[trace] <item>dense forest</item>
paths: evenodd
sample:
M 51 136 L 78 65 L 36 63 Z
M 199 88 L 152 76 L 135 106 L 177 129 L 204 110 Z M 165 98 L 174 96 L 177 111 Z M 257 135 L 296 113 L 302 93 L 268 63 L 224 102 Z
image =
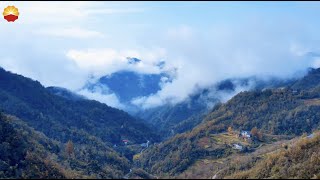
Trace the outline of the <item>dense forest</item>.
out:
M 0 168 L 1 166 L 0 177 L 3 178 L 86 178 L 122 178 L 127 171 L 129 171 L 130 163 L 125 157 L 120 157 L 117 152 L 106 146 L 100 141 L 92 137 L 91 141 L 86 144 L 81 144 L 75 143 L 71 140 L 65 143 L 48 138 L 43 133 L 36 131 L 21 120 L 13 116 L 9 116 L 1 113 L 0 117 L 1 129 L 1 155 Z
M 25 125 L 24 123 L 13 117 L 7 116 L 0 112 L 0 130 L 1 134 L 0 138 L 1 142 L 0 151 L 0 178 L 46 178 L 66 178 L 67 176 L 59 165 L 49 159 L 47 155 L 53 153 L 58 153 L 59 149 L 58 145 L 54 142 L 49 140 Z
M 84 171 L 84 175 L 103 178 L 120 178 L 129 171 L 129 164 L 131 163 L 133 155 L 139 151 L 139 148 L 131 148 L 125 145 L 123 139 L 128 140 L 130 144 L 139 144 L 148 141 L 155 143 L 160 139 L 158 135 L 152 131 L 152 129 L 141 121 L 134 118 L 125 112 L 110 107 L 104 104 L 94 101 L 82 99 L 71 99 L 56 95 L 44 87 L 38 82 L 25 77 L 8 72 L 0 68 L 0 109 L 6 114 L 15 116 L 23 121 L 25 125 L 41 133 L 50 140 L 55 141 L 61 144 L 72 142 L 75 150 L 75 159 L 69 159 L 71 169 L 75 170 L 79 169 Z M 60 150 L 64 149 L 61 145 Z
M 100 138 L 107 143 L 121 143 L 121 139 L 128 139 L 133 142 L 141 143 L 147 140 L 156 141 L 158 137 L 153 133 L 149 127 L 142 122 L 133 118 L 125 112 L 108 106 L 99 102 L 90 100 L 71 100 L 52 94 L 38 82 L 32 80 L 19 75 L 13 74 L 0 68 L 0 108 L 5 112 L 16 116 L 26 121 L 32 127 L 44 133 L 49 137 L 65 142 L 71 139 L 78 142 L 87 142 L 83 134 L 93 135 Z

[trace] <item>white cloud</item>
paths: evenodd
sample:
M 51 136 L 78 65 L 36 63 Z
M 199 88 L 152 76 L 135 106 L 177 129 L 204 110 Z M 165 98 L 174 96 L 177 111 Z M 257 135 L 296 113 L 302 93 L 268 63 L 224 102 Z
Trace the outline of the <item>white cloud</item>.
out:
M 275 11 L 271 15 L 267 10 L 261 12 L 245 6 L 240 10 L 227 16 L 213 16 L 228 14 L 228 10 L 227 5 L 222 12 L 212 13 L 199 4 L 199 12 L 187 12 L 193 8 L 177 9 L 177 14 L 185 14 L 185 16 L 175 16 L 171 12 L 163 13 L 167 8 L 165 4 L 161 9 L 154 6 L 153 11 L 144 14 L 146 7 L 140 4 L 133 4 L 110 2 L 18 2 L 14 1 L 1 4 L 18 6 L 20 13 L 19 19 L 14 23 L 4 23 L 0 28 L 1 35 L 0 39 L 5 45 L 0 50 L 0 66 L 12 71 L 38 80 L 46 86 L 52 85 L 65 87 L 74 90 L 81 88 L 91 74 L 99 76 L 125 69 L 143 73 L 157 73 L 161 71 L 153 65 L 161 60 L 165 60 L 167 69 L 177 67 L 177 78 L 171 83 L 161 84 L 162 90 L 153 96 L 140 98 L 133 101 L 144 106 L 154 106 L 169 102 L 178 102 L 184 99 L 194 91 L 195 87 L 205 87 L 229 77 L 244 77 L 254 75 L 272 75 L 280 77 L 290 77 L 292 73 L 310 66 L 319 66 L 319 60 L 306 58 L 303 54 L 313 51 L 318 51 L 320 37 L 317 31 L 319 24 L 317 20 L 313 18 L 319 13 L 315 10 L 310 13 L 302 13 L 296 9 L 289 9 L 284 12 Z M 126 57 L 135 57 L 144 61 L 134 66 L 127 64 Z M 110 95 L 106 99 L 100 101 L 118 103 L 114 96 Z M 104 97 L 98 97 L 97 93 L 90 95 L 97 99 Z M 146 26 L 133 26 L 142 23 Z M 296 16 L 292 10 L 297 10 Z M 254 18 L 247 16 L 254 14 Z M 50 38 L 54 36 L 63 38 Z M 304 12 L 309 8 L 304 7 Z M 247 14 L 246 8 L 250 9 Z M 38 32 L 43 33 L 40 37 Z
M 62 2 L 58 1 L 50 2 L 23 2 L 9 1 L 5 4 L 11 5 L 15 5 L 19 9 L 20 15 L 20 23 L 25 24 L 31 24 L 36 25 L 58 23 L 56 24 L 65 23 L 82 23 L 90 18 L 105 14 L 105 15 L 116 14 L 138 13 L 146 11 L 145 9 L 139 8 L 117 8 L 113 6 L 116 3 L 94 2 L 84 1 Z
M 96 75 L 106 75 L 121 70 L 130 70 L 142 73 L 147 73 L 151 74 L 154 73 L 159 73 L 160 69 L 154 65 L 162 59 L 165 55 L 165 51 L 162 49 L 138 50 L 118 50 L 110 48 L 106 48 L 102 49 L 98 49 L 76 50 L 69 50 L 66 55 L 71 61 L 75 62 L 77 66 L 81 69 L 85 70 Z M 133 57 L 143 60 L 134 66 L 127 63 L 127 57 Z
M 80 90 L 82 91 L 78 91 L 77 93 L 86 97 L 89 99 L 94 100 L 107 104 L 109 106 L 121 109 L 125 109 L 125 106 L 120 103 L 116 95 L 112 93 L 113 94 L 103 94 L 100 92 L 91 92 L 87 90 Z
M 289 34 L 283 34 L 283 32 L 290 31 L 285 27 L 278 27 L 279 31 L 271 31 L 274 26 L 266 27 L 253 23 L 248 23 L 250 24 L 214 26 L 210 29 L 206 29 L 206 32 L 202 32 L 193 30 L 189 27 L 187 32 L 193 32 L 187 35 L 182 35 L 182 39 L 178 36 L 187 30 L 175 33 L 165 34 L 166 41 L 162 41 L 167 49 L 167 62 L 174 63 L 179 66 L 177 79 L 170 83 L 164 84 L 162 90 L 152 96 L 137 98 L 131 102 L 145 108 L 161 105 L 168 102 L 175 103 L 182 101 L 195 91 L 195 87 L 204 88 L 228 78 L 236 78 L 247 77 L 255 75 L 259 77 L 272 76 L 283 78 L 291 77 L 298 71 L 302 70 L 315 64 L 314 59 L 307 58 L 305 55 L 305 43 L 296 41 Z M 232 97 L 233 93 L 229 96 L 224 96 L 224 101 Z M 305 39 L 310 38 L 305 34 L 299 34 Z M 177 42 L 178 37 L 181 41 Z
M 113 107 L 123 109 L 126 107 L 122 104 L 121 104 L 117 96 L 108 89 L 109 88 L 103 85 L 99 85 L 101 86 L 96 86 L 91 90 L 90 91 L 86 89 L 77 90 L 76 93 L 80 94 L 88 98 L 89 99 L 98 101 L 106 104 Z

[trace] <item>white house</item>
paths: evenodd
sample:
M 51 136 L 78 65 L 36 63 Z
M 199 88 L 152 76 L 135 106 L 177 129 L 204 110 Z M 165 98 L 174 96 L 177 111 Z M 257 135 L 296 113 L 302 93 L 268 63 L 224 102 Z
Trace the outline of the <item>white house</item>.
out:
M 233 149 L 242 150 L 243 148 L 241 145 L 237 144 L 233 144 Z
M 241 137 L 246 138 L 251 138 L 251 133 L 248 131 L 241 131 L 241 134 L 240 132 Z

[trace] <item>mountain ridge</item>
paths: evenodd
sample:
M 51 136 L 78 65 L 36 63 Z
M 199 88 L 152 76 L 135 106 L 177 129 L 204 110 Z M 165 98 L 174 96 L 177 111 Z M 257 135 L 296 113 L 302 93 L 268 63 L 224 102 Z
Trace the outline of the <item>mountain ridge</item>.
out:
M 249 149 L 256 150 L 260 145 L 267 144 L 271 145 L 273 141 L 281 141 L 285 137 L 291 138 L 296 136 L 300 136 L 304 133 L 311 133 L 316 130 L 320 130 L 320 104 L 318 100 L 320 99 L 320 84 L 312 84 L 313 88 L 304 90 L 297 91 L 289 86 L 284 88 L 280 87 L 278 88 L 247 91 L 241 92 L 225 103 L 216 105 L 202 121 L 202 122 L 190 131 L 176 135 L 153 147 L 144 152 L 136 162 L 137 166 L 156 176 L 173 178 L 178 176 L 185 172 L 198 161 L 202 159 L 220 159 L 226 158 L 237 152 L 233 150 L 232 145 L 228 141 L 246 144 Z M 236 135 L 243 130 L 254 132 L 253 128 L 257 129 L 259 135 L 250 143 L 241 141 Z M 232 136 L 228 135 L 229 126 L 234 133 Z M 311 74 L 307 74 L 302 80 L 307 78 Z M 297 82 L 301 81 L 300 78 Z M 219 141 L 225 141 L 224 143 Z

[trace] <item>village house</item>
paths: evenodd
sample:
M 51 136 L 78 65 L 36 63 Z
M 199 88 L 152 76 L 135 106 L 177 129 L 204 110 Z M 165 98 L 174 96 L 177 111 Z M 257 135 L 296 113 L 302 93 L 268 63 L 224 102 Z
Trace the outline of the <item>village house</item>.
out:
M 240 151 L 243 150 L 243 146 L 242 146 L 238 144 L 233 144 L 233 149 L 240 150 Z
M 249 131 L 241 131 L 239 135 L 239 137 L 241 137 L 246 139 L 249 138 L 247 139 L 251 138 L 252 135 L 251 134 Z

